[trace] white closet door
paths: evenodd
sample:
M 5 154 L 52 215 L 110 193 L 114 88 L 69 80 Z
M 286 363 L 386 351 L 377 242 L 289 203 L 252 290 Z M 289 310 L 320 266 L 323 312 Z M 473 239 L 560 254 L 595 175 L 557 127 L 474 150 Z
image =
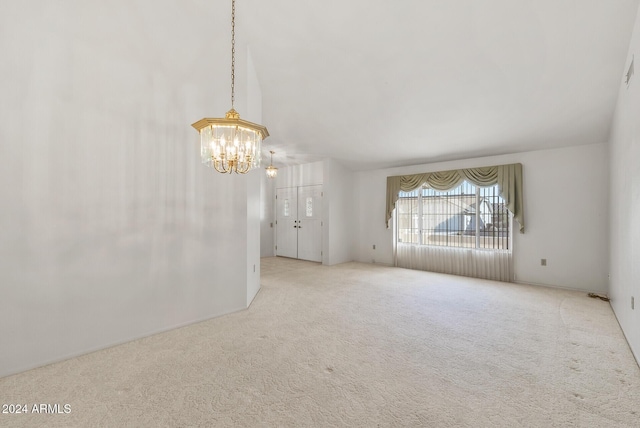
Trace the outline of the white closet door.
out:
M 297 200 L 297 188 L 284 188 L 276 189 L 276 255 L 285 257 L 298 258 L 298 240 L 297 211 L 298 207 Z
M 308 186 L 298 187 L 298 220 L 297 224 L 298 236 L 298 258 L 311 261 L 322 262 L 322 185 L 316 185 L 314 186 Z

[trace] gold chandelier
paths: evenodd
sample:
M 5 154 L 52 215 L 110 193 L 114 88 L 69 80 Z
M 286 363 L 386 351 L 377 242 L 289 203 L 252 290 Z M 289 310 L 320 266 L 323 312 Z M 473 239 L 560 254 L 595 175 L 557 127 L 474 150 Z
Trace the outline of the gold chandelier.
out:
M 204 164 L 222 173 L 229 173 L 234 172 L 244 174 L 248 172 L 253 168 L 259 168 L 261 159 L 261 141 L 269 136 L 267 127 L 240 119 L 238 112 L 234 109 L 235 93 L 235 0 L 232 0 L 231 41 L 231 109 L 226 113 L 225 118 L 204 118 L 191 125 L 200 133 L 201 147 L 201 159 Z
M 270 165 L 264 169 L 266 169 L 266 174 L 268 178 L 275 178 L 277 175 L 278 168 L 274 167 L 273 164 L 273 157 L 274 151 L 270 151 L 271 157 Z

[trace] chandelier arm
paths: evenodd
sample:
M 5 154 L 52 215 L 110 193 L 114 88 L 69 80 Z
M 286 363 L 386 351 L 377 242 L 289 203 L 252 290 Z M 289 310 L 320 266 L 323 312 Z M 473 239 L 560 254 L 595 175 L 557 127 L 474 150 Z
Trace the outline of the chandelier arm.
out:
M 220 162 L 218 160 L 214 160 L 213 163 L 213 167 L 214 165 L 215 170 L 221 173 L 225 173 L 224 169 L 220 166 Z

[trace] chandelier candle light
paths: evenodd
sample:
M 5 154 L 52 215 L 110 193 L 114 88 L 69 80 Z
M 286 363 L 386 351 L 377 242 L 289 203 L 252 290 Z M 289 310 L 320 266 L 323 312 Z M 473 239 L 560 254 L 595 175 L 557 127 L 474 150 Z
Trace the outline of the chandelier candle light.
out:
M 201 159 L 203 163 L 222 173 L 229 173 L 234 172 L 244 174 L 248 172 L 253 168 L 259 168 L 261 159 L 261 141 L 269 136 L 267 127 L 240 119 L 238 112 L 234 109 L 235 93 L 235 0 L 232 0 L 231 42 L 231 109 L 226 113 L 225 118 L 205 118 L 191 124 L 200 133 L 201 147 Z
M 264 169 L 266 169 L 266 174 L 268 178 L 275 178 L 277 175 L 278 168 L 273 166 L 273 157 L 274 151 L 270 151 L 271 157 L 270 165 Z

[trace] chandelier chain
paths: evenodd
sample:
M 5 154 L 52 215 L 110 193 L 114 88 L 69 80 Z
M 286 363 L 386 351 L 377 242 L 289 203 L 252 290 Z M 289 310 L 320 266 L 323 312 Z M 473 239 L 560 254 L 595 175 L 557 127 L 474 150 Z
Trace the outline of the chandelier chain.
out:
M 235 0 L 232 0 L 232 32 L 231 30 L 232 35 L 231 46 L 232 44 L 231 55 L 231 105 L 232 109 L 234 108 L 235 94 Z

